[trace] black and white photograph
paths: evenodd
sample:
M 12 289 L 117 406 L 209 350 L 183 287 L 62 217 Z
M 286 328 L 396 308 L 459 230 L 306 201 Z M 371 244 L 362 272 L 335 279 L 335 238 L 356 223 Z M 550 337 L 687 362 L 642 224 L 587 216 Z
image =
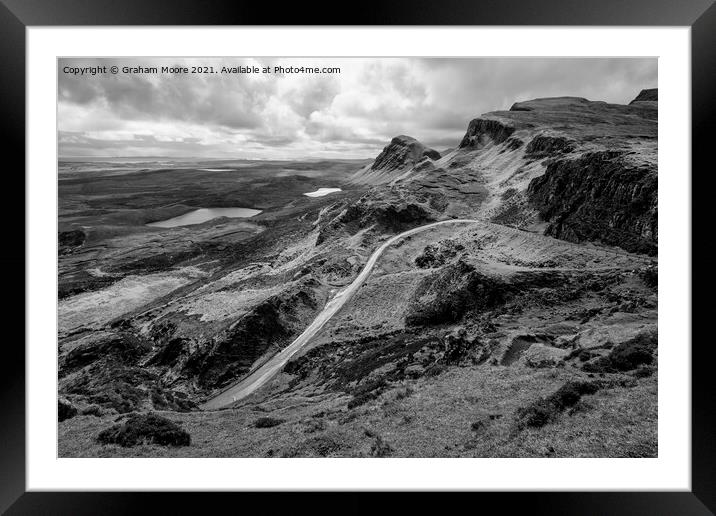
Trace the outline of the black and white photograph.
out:
M 57 58 L 57 363 L 58 457 L 457 458 L 658 458 L 658 60 L 654 57 L 361 57 L 113 57 Z

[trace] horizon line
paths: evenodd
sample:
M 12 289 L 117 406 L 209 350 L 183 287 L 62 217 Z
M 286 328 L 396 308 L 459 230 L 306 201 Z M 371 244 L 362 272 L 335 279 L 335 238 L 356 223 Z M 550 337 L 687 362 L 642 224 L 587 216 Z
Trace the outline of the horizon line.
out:
M 334 157 L 301 156 L 294 158 L 266 158 L 254 157 L 250 158 L 246 157 L 213 157 L 191 156 L 170 156 L 149 155 L 145 156 L 58 156 L 57 160 L 70 159 L 91 159 L 95 160 L 102 159 L 159 159 L 175 160 L 180 159 L 213 160 L 234 160 L 257 161 L 294 161 L 300 159 L 331 160 L 355 160 L 374 159 L 374 157 L 342 158 Z

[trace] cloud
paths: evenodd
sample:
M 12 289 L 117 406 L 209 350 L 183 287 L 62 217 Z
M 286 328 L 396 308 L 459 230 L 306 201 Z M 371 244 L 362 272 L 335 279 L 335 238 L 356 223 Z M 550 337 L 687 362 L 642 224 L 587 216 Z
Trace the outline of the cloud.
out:
M 627 104 L 642 88 L 657 87 L 657 61 L 653 58 L 295 58 L 213 58 L 209 59 L 153 58 L 60 59 L 58 65 L 58 119 L 60 156 L 138 156 L 142 155 L 257 158 L 344 157 L 374 157 L 393 136 L 406 133 L 437 149 L 455 145 L 461 139 L 469 120 L 485 112 L 509 108 L 513 102 L 540 97 L 567 95 Z M 340 73 L 200 74 L 129 73 L 86 75 L 64 73 L 64 67 L 123 66 L 212 66 L 218 71 L 222 66 L 340 67 Z

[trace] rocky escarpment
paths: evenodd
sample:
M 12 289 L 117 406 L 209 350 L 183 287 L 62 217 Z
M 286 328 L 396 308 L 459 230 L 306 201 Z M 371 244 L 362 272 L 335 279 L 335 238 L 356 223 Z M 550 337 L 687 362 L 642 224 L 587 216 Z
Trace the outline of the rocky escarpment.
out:
M 466 133 L 459 145 L 459 149 L 479 149 L 491 142 L 499 144 L 505 141 L 514 133 L 515 129 L 514 125 L 508 120 L 493 118 L 475 118 L 469 124 Z
M 593 241 L 621 247 L 629 251 L 656 254 L 656 215 L 658 90 L 643 90 L 630 105 L 611 104 L 578 97 L 542 98 L 514 103 L 510 110 L 487 113 L 471 121 L 458 150 L 435 164 L 463 184 L 463 188 L 452 192 L 451 207 L 458 206 L 458 196 L 467 184 L 482 184 L 489 194 L 482 206 L 466 202 L 457 216 L 486 217 L 495 222 L 523 227 L 537 228 L 547 221 L 547 235 L 576 242 Z M 440 176 L 432 171 L 430 178 Z
M 532 180 L 527 190 L 529 201 L 549 223 L 546 234 L 573 242 L 600 241 L 609 245 L 619 246 L 629 251 L 656 255 L 658 218 L 657 214 L 658 182 L 656 168 L 630 162 L 628 156 L 620 152 L 604 151 L 587 153 L 577 159 L 556 161 L 548 165 L 545 174 Z
M 408 139 L 418 150 L 410 153 L 404 137 L 395 138 L 370 167 L 357 174 L 368 182 L 375 178 L 374 185 L 388 178 L 393 185 L 414 193 L 425 192 L 441 195 L 446 207 L 437 213 L 429 213 L 434 217 L 452 216 L 470 218 L 485 217 L 495 222 L 523 227 L 539 227 L 547 221 L 547 235 L 576 242 L 593 241 L 622 247 L 626 250 L 649 254 L 656 254 L 657 104 L 658 91 L 645 89 L 630 105 L 613 104 L 576 97 L 542 98 L 515 103 L 508 111 L 489 112 L 471 121 L 458 147 L 437 160 L 425 158 L 418 142 Z M 431 219 L 417 206 L 407 206 L 391 213 L 368 215 L 364 208 L 377 205 L 367 201 L 382 196 L 376 189 L 366 197 L 366 205 L 350 207 L 330 225 L 322 227 L 319 243 L 323 242 L 330 231 L 339 226 L 349 228 L 350 235 L 374 223 L 388 231 L 396 231 Z M 411 162 L 409 168 L 397 168 Z
M 414 192 L 426 192 L 442 195 L 446 208 L 432 215 L 480 218 L 485 217 L 495 222 L 523 227 L 540 227 L 547 221 L 547 235 L 576 242 L 593 241 L 622 247 L 626 250 L 654 255 L 656 251 L 656 215 L 658 90 L 642 90 L 631 105 L 614 104 L 577 97 L 542 98 L 514 103 L 509 111 L 491 111 L 471 121 L 458 147 L 437 160 L 425 158 L 419 143 L 401 136 L 393 140 L 372 165 L 358 174 L 365 182 L 390 180 L 390 184 Z M 347 209 L 332 226 L 324 226 L 318 242 L 324 241 L 328 231 L 337 226 L 354 227 L 351 234 L 376 222 L 390 232 L 429 220 L 416 206 L 407 206 L 400 211 L 372 218 L 364 212 L 365 206 L 355 206 Z M 397 220 L 401 224 L 385 224 L 385 218 Z M 381 195 L 373 190 L 372 199 Z M 411 144 L 418 150 L 408 152 Z

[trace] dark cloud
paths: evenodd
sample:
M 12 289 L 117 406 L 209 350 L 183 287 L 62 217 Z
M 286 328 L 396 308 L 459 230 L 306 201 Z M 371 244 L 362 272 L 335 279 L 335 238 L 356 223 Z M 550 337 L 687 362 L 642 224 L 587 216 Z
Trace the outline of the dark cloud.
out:
M 60 156 L 137 155 L 150 151 L 155 155 L 258 157 L 282 157 L 319 156 L 372 157 L 396 134 L 409 134 L 438 149 L 455 145 L 471 119 L 485 112 L 509 108 L 513 102 L 539 97 L 567 95 L 627 104 L 643 88 L 657 86 L 657 63 L 655 58 L 527 58 L 283 59 L 243 59 L 114 58 L 108 59 L 60 59 L 58 65 L 58 110 Z M 251 64 L 259 66 L 339 66 L 341 74 L 281 74 L 277 75 L 219 74 L 109 74 L 80 76 L 63 73 L 63 67 L 112 66 L 233 66 Z

